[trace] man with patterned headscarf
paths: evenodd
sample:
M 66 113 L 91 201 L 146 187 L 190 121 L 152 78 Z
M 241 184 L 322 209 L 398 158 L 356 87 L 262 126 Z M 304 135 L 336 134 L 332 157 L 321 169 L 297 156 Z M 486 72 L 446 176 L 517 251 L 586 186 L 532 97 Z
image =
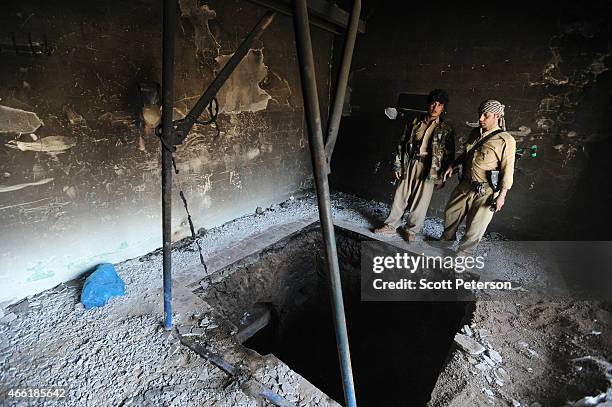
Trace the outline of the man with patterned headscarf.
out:
M 434 188 L 441 188 L 444 184 L 442 177 L 444 170 L 454 158 L 455 149 L 453 128 L 443 120 L 443 113 L 448 104 L 448 95 L 445 90 L 435 89 L 429 93 L 427 101 L 427 113 L 416 118 L 405 128 L 395 156 L 394 167 L 395 178 L 401 181 L 396 189 L 391 211 L 383 226 L 373 230 L 376 233 L 393 235 L 402 221 L 405 209 L 409 208 L 409 215 L 403 232 L 407 241 L 414 241 L 423 224 L 432 196 Z
M 459 250 L 465 252 L 471 252 L 481 240 L 495 212 L 500 211 L 505 203 L 507 192 L 512 187 L 516 147 L 515 139 L 505 130 L 504 111 L 504 105 L 495 100 L 485 100 L 479 107 L 479 127 L 471 133 L 465 146 L 465 150 L 447 169 L 444 175 L 444 181 L 450 176 L 457 165 L 462 164 L 462 174 L 460 183 L 452 192 L 445 210 L 445 229 L 441 240 L 451 241 L 455 239 L 457 229 L 462 220 L 466 218 L 466 231 L 459 245 Z

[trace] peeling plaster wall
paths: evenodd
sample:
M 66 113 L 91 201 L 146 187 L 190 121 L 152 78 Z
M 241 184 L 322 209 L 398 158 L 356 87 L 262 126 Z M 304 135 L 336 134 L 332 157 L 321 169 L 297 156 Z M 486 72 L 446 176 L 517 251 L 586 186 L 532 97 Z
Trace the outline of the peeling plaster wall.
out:
M 612 102 L 612 20 L 607 2 L 546 2 L 523 3 L 445 4 L 443 8 L 436 8 L 438 3 L 420 3 L 418 7 L 402 2 L 386 3 L 366 2 L 364 12 L 367 17 L 367 33 L 358 36 L 350 81 L 351 90 L 332 163 L 331 185 L 337 189 L 391 203 L 393 193 L 391 159 L 402 130 L 402 124 L 388 120 L 383 112 L 385 107 L 396 105 L 399 93 L 426 94 L 433 88 L 445 88 L 451 97 L 447 118 L 454 124 L 459 137 L 458 146 L 472 129 L 467 124 L 477 122 L 477 108 L 482 99 L 498 98 L 506 105 L 507 127 L 515 136 L 519 147 L 538 146 L 538 158 L 523 158 L 518 162 L 514 186 L 509 194 L 504 211 L 496 215 L 490 228 L 517 238 L 550 239 L 609 239 L 609 218 L 605 215 L 612 202 L 612 181 L 608 175 L 612 157 L 612 122 L 608 119 Z M 455 181 L 434 195 L 429 215 L 441 216 Z
M 46 36 L 55 53 L 48 57 L 2 53 L 0 70 L 0 169 L 0 304 L 35 293 L 82 274 L 100 262 L 116 262 L 146 253 L 161 246 L 160 144 L 149 128 L 143 130 L 137 84 L 146 81 L 161 82 L 161 43 L 162 3 L 151 0 L 132 2 L 102 1 L 93 3 L 20 1 L 0 4 L 0 20 L 4 28 L 3 44 L 11 39 L 6 34 L 16 31 L 18 40 L 26 41 L 29 31 L 36 38 Z M 278 16 L 220 93 L 219 137 L 214 127 L 197 125 L 175 155 L 179 175 L 174 175 L 173 240 L 188 236 L 189 228 L 178 190 L 183 189 L 197 229 L 212 227 L 284 199 L 309 183 L 311 171 L 304 125 L 299 75 L 291 19 Z M 175 84 L 175 118 L 186 113 L 265 10 L 245 1 L 203 1 L 180 0 L 176 45 Z M 328 106 L 329 62 L 333 35 L 314 29 L 313 38 L 323 112 Z M 144 117 L 150 128 L 148 112 Z M 17 120 L 4 120 L 17 115 Z

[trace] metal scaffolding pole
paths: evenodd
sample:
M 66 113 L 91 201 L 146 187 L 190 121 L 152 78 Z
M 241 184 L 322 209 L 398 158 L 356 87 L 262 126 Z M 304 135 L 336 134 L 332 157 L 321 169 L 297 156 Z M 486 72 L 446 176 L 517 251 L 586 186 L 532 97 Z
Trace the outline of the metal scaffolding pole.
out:
M 171 239 L 172 175 L 172 152 L 167 146 L 174 146 L 173 123 L 173 106 L 174 102 L 173 89 L 173 81 L 176 15 L 176 0 L 163 0 L 163 44 L 162 67 L 162 136 L 165 141 L 162 144 L 162 199 L 163 273 L 164 308 L 164 327 L 168 330 L 172 328 L 172 286 L 171 255 L 172 243 Z
M 324 146 L 315 74 L 315 68 L 308 19 L 306 0 L 293 0 L 292 5 L 294 25 L 306 119 L 311 157 L 318 202 L 319 213 L 328 264 L 333 316 L 346 406 L 352 407 L 356 406 L 356 401 L 353 380 L 347 331 L 337 253 L 333 222 L 331 210 L 329 188 L 327 176 L 327 162 Z
M 355 42 L 358 30 L 361 7 L 361 0 L 354 0 L 353 8 L 351 12 L 350 18 L 345 40 L 342 59 L 338 74 L 330 118 L 329 119 L 326 143 L 325 148 L 327 163 L 326 170 L 328 174 L 331 172 L 331 161 L 333 152 L 337 138 L 346 92 Z
M 164 0 L 163 27 L 162 84 L 162 118 L 161 131 L 157 133 L 161 137 L 162 147 L 162 204 L 163 264 L 164 318 L 164 326 L 167 330 L 172 328 L 172 298 L 171 239 L 172 227 L 171 223 L 172 195 L 172 153 L 176 145 L 182 143 L 201 114 L 256 41 L 270 25 L 276 13 L 269 11 L 261 18 L 229 60 L 223 67 L 191 110 L 184 119 L 173 122 L 173 78 L 176 19 L 176 0 Z

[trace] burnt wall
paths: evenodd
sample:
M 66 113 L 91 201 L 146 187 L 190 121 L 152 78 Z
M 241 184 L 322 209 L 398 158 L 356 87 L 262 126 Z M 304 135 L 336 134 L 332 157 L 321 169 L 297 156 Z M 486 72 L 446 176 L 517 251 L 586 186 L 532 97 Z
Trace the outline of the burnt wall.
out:
M 142 82 L 161 82 L 162 2 L 150 0 L 124 2 L 109 0 L 87 3 L 70 0 L 47 2 L 27 1 L 3 2 L 0 6 L 1 37 L 0 92 L 0 265 L 0 302 L 15 299 L 71 279 L 101 262 L 114 262 L 137 256 L 161 246 L 160 143 L 151 130 L 160 110 L 142 113 L 138 84 Z M 213 125 L 197 125 L 174 155 L 179 173 L 174 176 L 173 239 L 178 240 L 190 232 L 178 190 L 183 189 L 197 229 L 208 228 L 282 200 L 309 183 L 310 166 L 296 53 L 291 19 L 279 14 L 219 93 L 219 135 Z M 182 117 L 266 10 L 245 1 L 217 1 L 179 0 L 175 71 L 175 118 Z M 330 59 L 334 35 L 316 29 L 312 31 L 322 112 L 328 104 Z M 30 36 L 35 47 L 46 37 L 52 55 L 31 55 Z
M 496 98 L 506 105 L 507 127 L 515 137 L 519 147 L 537 146 L 538 158 L 522 158 L 517 165 L 514 186 L 508 196 L 505 209 L 496 215 L 490 228 L 516 238 L 553 239 L 609 239 L 608 222 L 605 212 L 612 202 L 610 196 L 612 183 L 608 174 L 612 141 L 612 125 L 608 117 L 611 105 L 612 21 L 606 2 L 487 2 L 473 5 L 463 2 L 446 3 L 432 2 L 410 3 L 396 2 L 365 2 L 364 13 L 367 23 L 367 34 L 358 35 L 350 80 L 351 90 L 332 163 L 331 184 L 337 189 L 390 203 L 394 189 L 392 184 L 391 161 L 403 124 L 386 119 L 384 107 L 395 106 L 401 93 L 424 94 L 435 88 L 445 88 L 451 96 L 447 118 L 454 124 L 460 145 L 471 129 L 467 123 L 477 124 L 477 106 L 483 99 Z M 455 181 L 435 194 L 428 214 L 440 217 Z

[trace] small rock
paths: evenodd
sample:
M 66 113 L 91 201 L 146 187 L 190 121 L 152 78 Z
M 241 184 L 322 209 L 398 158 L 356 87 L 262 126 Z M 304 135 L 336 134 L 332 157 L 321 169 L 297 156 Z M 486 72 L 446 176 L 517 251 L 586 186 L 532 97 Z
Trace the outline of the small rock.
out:
M 213 322 L 213 319 L 209 318 L 208 316 L 204 316 L 202 320 L 200 321 L 199 326 L 203 328 L 209 329 L 213 329 L 217 327 L 218 325 Z
M 502 363 L 503 359 L 501 355 L 498 352 L 493 349 L 488 349 L 487 352 L 488 357 L 494 362 L 497 364 Z
M 504 383 L 504 382 L 498 379 L 496 379 L 495 382 L 499 387 L 503 387 Z
M 194 335 L 203 335 L 205 332 L 204 328 L 196 327 L 192 329 L 191 332 Z
M 459 333 L 455 335 L 454 342 L 463 350 L 468 353 L 472 355 L 477 355 L 483 353 L 485 350 L 484 346 L 468 336 Z
M 484 329 L 478 329 L 477 331 L 480 338 L 485 338 L 491 336 L 491 334 L 488 330 Z
M 489 397 L 493 398 L 494 396 L 494 395 L 493 391 L 487 388 L 483 388 L 482 390 L 484 394 L 488 396 Z
M 490 366 L 494 366 L 497 364 L 494 361 L 485 354 L 482 355 L 485 362 Z
M 255 214 L 262 215 L 264 213 L 263 209 L 261 207 L 257 207 L 255 212 L 257 213 Z
M 475 366 L 476 368 L 482 371 L 486 371 L 490 369 L 489 365 L 483 361 Z
M 494 371 L 494 376 L 498 379 L 503 381 L 506 382 L 510 381 L 510 377 L 508 373 L 502 368 L 500 367 Z
M 521 407 L 521 406 L 520 402 L 514 399 L 511 400 L 512 404 L 512 407 Z

